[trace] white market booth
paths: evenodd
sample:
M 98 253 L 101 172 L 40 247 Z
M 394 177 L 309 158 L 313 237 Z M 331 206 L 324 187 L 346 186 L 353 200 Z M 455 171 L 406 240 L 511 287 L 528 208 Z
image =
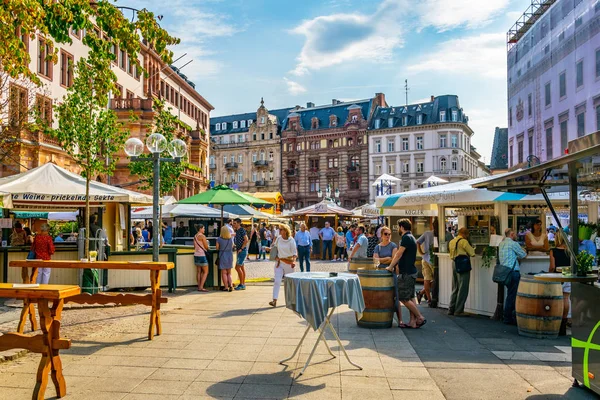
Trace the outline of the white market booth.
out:
M 439 287 L 438 304 L 442 307 L 448 307 L 451 295 L 452 275 L 452 262 L 449 257 L 445 233 L 447 220 L 455 221 L 459 227 L 469 228 L 471 242 L 477 245 L 477 255 L 472 261 L 473 266 L 468 297 L 465 308 L 466 312 L 492 316 L 497 308 L 497 294 L 498 286 L 492 280 L 493 267 L 495 263 L 495 249 L 489 248 L 491 235 L 502 234 L 507 227 L 518 229 L 531 220 L 538 218 L 544 220 L 543 216 L 548 212 L 544 198 L 540 195 L 529 195 L 497 192 L 484 189 L 477 189 L 472 186 L 499 177 L 496 175 L 405 192 L 377 198 L 377 206 L 382 208 L 382 216 L 403 215 L 407 216 L 422 215 L 438 215 L 439 243 L 438 262 L 439 274 L 438 283 Z M 530 255 L 521 263 L 521 269 L 524 274 L 548 271 L 549 256 L 542 253 L 537 255 Z M 568 202 L 568 193 L 550 193 L 551 200 L 557 209 L 565 208 Z M 589 202 L 580 212 L 587 214 L 594 220 L 598 212 L 598 203 Z

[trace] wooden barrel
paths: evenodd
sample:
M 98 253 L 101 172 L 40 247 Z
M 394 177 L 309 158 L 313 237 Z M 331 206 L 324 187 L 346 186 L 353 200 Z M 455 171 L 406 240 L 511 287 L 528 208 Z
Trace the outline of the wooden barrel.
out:
M 516 314 L 519 334 L 523 336 L 538 338 L 557 338 L 562 319 L 563 309 L 563 302 L 562 287 L 559 282 L 549 282 L 523 278 L 520 281 L 516 301 Z
M 358 269 L 362 268 L 363 269 L 373 269 L 375 268 L 374 264 L 374 260 L 371 258 L 362 259 L 358 258 L 354 258 L 349 261 L 348 272 L 351 273 L 356 274 L 358 270 Z
M 395 291 L 393 275 L 388 271 L 384 269 L 365 269 L 361 268 L 357 272 L 362 288 L 365 305 L 365 309 L 361 319 L 357 321 L 358 325 L 362 327 L 375 329 L 388 328 L 392 326 L 395 310 L 394 297 Z

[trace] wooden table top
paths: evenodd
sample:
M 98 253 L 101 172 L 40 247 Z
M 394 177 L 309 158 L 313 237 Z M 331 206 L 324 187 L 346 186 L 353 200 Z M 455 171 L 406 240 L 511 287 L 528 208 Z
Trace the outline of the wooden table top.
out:
M 76 260 L 14 260 L 9 263 L 9 267 L 17 267 L 21 268 L 25 267 L 46 268 L 67 268 L 79 269 L 84 268 L 107 269 L 136 270 L 168 270 L 174 268 L 174 263 L 170 262 L 130 261 L 107 261 L 83 262 Z
M 561 273 L 545 273 L 539 274 L 534 275 L 534 279 L 543 281 L 558 282 L 580 282 L 587 283 L 594 282 L 598 280 L 598 275 L 590 274 L 584 277 L 579 276 L 570 274 L 571 275 L 564 275 Z
M 47 285 L 42 284 L 37 287 L 15 288 L 12 283 L 0 283 L 0 297 L 5 298 L 30 299 L 49 299 L 54 300 L 67 298 L 81 293 L 81 287 L 74 285 Z

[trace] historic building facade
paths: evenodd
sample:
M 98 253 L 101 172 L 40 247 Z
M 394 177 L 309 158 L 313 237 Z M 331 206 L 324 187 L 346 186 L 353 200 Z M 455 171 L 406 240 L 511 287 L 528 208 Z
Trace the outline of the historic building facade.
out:
M 245 192 L 281 192 L 281 143 L 280 136 L 282 123 L 288 115 L 289 108 L 269 111 L 264 105 L 262 98 L 257 112 L 210 118 L 212 151 L 209 165 L 210 171 L 209 178 L 216 184 L 226 184 Z
M 176 69 L 164 64 L 153 50 L 141 43 L 140 62 L 149 73 L 145 77 L 131 61 L 127 53 L 115 47 L 115 59 L 112 68 L 117 77 L 118 92 L 112 94 L 109 105 L 117 114 L 133 137 L 137 137 L 144 141 L 154 115 L 152 104 L 155 97 L 162 97 L 173 114 L 182 122 L 178 136 L 188 143 L 188 160 L 182 177 L 186 183 L 172 194 L 180 199 L 206 189 L 208 183 L 209 133 L 210 112 L 215 108 L 195 90 L 195 85 Z M 39 104 L 47 118 L 51 118 L 53 104 L 61 100 L 73 82 L 72 66 L 88 53 L 82 39 L 86 32 L 71 32 L 73 44 L 59 44 L 57 65 L 45 60 L 45 54 L 48 50 L 44 42 L 38 38 L 25 38 L 31 57 L 30 70 L 37 71 L 43 83 L 43 87 L 37 87 L 26 81 L 10 80 L 0 97 L 12 96 L 20 101 L 9 102 L 9 115 L 29 109 L 33 103 Z M 74 172 L 79 172 L 78 167 L 64 150 L 52 139 L 39 132 L 21 132 L 20 137 L 10 156 L 5 158 L 4 164 L 0 166 L 0 177 L 16 174 L 49 162 L 53 162 Z M 102 181 L 136 190 L 138 178 L 129 174 L 128 161 L 123 151 L 119 156 L 117 168 L 113 177 L 96 177 Z M 130 122 L 131 111 L 139 118 L 137 122 Z
M 430 102 L 394 107 L 375 107 L 369 126 L 368 136 L 369 154 L 369 181 L 373 182 L 380 176 L 385 173 L 400 179 L 393 191 L 400 192 L 426 187 L 425 180 L 432 175 L 452 182 L 479 177 L 486 174 L 486 169 L 479 160 L 480 156 L 471 144 L 473 132 L 468 125 L 468 118 L 460 106 L 458 96 L 452 95 L 431 96 Z M 369 201 L 374 201 L 377 195 L 377 188 L 370 185 Z
M 517 168 L 527 163 L 528 157 L 534 156 L 543 162 L 564 155 L 568 142 L 600 129 L 600 3 L 596 0 L 553 0 L 533 3 L 507 34 L 508 44 L 507 64 L 508 76 L 508 168 Z
M 284 175 L 282 184 L 285 195 L 287 208 L 301 208 L 319 202 L 329 189 L 330 197 L 338 200 L 341 206 L 350 209 L 366 203 L 369 199 L 369 172 L 367 131 L 372 113 L 378 106 L 386 107 L 385 96 L 381 92 L 371 99 L 343 102 L 334 99 L 330 105 L 316 106 L 309 102 L 306 108 L 297 107 L 290 112 L 282 127 L 282 167 Z

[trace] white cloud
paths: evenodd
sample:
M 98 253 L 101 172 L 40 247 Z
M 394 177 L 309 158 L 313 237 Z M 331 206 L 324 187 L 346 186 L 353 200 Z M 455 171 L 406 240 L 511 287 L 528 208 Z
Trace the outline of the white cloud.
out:
M 435 72 L 474 75 L 496 79 L 506 79 L 506 56 L 505 33 L 493 33 L 491 34 L 483 34 L 455 39 L 440 43 L 437 50 L 432 52 L 422 59 L 408 66 L 408 71 L 415 73 L 430 71 Z
M 285 78 L 283 78 L 287 86 L 288 90 L 289 93 L 294 96 L 300 94 L 307 92 L 307 89 L 303 86 L 297 82 L 288 79 L 284 77 Z
M 454 0 L 450 1 L 444 0 L 421 0 L 412 4 L 415 12 L 419 15 L 421 28 L 430 27 L 436 27 L 439 31 L 443 31 L 463 26 L 470 28 L 475 28 L 483 26 L 489 23 L 496 16 L 509 5 L 510 0 Z
M 469 117 L 469 125 L 475 133 L 473 137 L 472 143 L 476 148 L 485 160 L 486 164 L 490 162 L 493 145 L 495 127 L 503 128 L 507 127 L 507 113 L 504 106 L 497 109 L 475 109 L 471 108 L 465 109 Z

